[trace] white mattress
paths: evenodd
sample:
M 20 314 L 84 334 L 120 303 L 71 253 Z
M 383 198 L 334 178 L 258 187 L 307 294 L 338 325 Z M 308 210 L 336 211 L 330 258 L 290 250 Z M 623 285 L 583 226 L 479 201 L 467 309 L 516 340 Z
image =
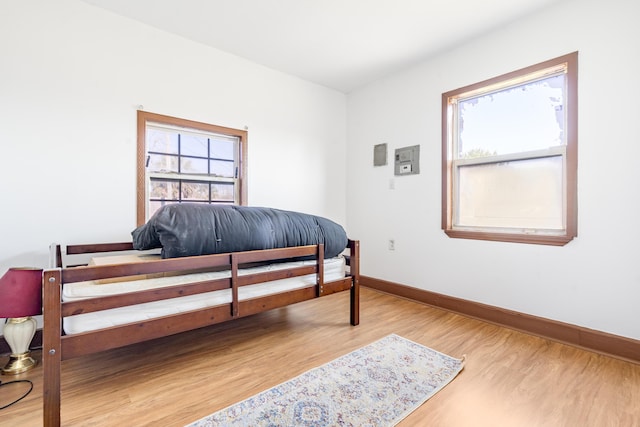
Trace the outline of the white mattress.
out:
M 63 319 L 64 331 L 69 335 L 133 322 L 137 322 L 177 313 L 214 306 L 231 302 L 231 289 L 223 290 L 118 308 L 71 316 Z M 198 273 L 181 276 L 174 276 L 114 283 L 97 284 L 93 282 L 82 282 L 65 284 L 63 288 L 62 300 L 66 302 L 176 285 L 198 281 L 230 277 L 230 271 Z M 240 301 L 316 285 L 316 274 L 307 275 L 240 287 L 237 292 Z M 329 282 L 341 279 L 345 274 L 346 263 L 343 255 L 325 260 L 324 269 L 324 281 Z M 240 270 L 239 275 L 243 275 L 289 268 L 294 266 L 313 265 L 316 261 L 300 261 L 298 262 L 281 263 Z

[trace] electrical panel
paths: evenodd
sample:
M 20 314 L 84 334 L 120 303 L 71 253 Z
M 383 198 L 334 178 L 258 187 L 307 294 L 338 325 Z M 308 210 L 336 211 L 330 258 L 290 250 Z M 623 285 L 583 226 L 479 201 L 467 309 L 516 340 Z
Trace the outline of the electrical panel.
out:
M 387 145 L 388 144 L 384 143 L 382 144 L 378 144 L 374 146 L 374 166 L 383 166 L 387 164 Z
M 419 144 L 414 146 L 400 148 L 395 150 L 395 167 L 394 171 L 396 176 L 419 174 Z

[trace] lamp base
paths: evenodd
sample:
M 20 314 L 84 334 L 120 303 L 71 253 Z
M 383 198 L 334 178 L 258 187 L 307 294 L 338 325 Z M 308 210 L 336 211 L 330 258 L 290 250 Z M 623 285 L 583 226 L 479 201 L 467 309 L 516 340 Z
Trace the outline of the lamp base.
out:
M 37 361 L 30 357 L 30 351 L 19 354 L 11 354 L 9 361 L 2 369 L 2 374 L 7 375 L 16 375 L 27 371 L 34 368 L 37 364 Z
M 36 366 L 36 361 L 30 357 L 30 353 L 29 346 L 35 333 L 36 325 L 36 321 L 31 316 L 16 318 L 8 318 L 4 328 L 4 337 L 11 349 L 10 359 L 8 363 L 2 370 L 2 374 L 13 375 L 19 374 L 29 370 Z

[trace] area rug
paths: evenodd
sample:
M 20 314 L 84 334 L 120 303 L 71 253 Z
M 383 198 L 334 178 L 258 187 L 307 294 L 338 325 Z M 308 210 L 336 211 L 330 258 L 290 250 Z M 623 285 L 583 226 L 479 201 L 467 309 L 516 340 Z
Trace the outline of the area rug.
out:
M 319 367 L 306 372 L 288 381 L 194 422 L 186 427 L 225 426 L 315 426 L 394 426 L 454 379 L 464 366 L 464 358 L 456 359 L 396 335 L 392 334 Z

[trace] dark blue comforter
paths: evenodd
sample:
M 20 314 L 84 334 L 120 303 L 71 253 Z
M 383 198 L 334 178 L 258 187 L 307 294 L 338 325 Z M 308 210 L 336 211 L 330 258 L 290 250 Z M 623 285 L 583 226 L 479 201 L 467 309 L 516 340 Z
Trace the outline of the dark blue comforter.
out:
M 146 223 L 132 231 L 133 247 L 140 250 L 162 248 L 162 258 L 169 258 L 209 254 L 268 249 L 318 244 L 324 243 L 324 258 L 333 257 L 341 253 L 347 246 L 347 235 L 342 226 L 326 218 L 303 213 L 270 208 L 223 205 L 206 205 L 183 203 L 163 206 Z

